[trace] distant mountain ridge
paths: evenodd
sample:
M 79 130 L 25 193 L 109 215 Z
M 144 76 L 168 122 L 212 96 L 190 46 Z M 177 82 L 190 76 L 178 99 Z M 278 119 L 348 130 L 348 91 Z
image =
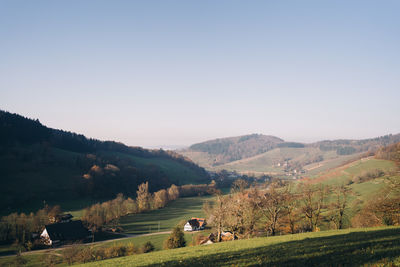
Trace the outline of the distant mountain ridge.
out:
M 173 184 L 206 183 L 210 181 L 209 177 L 206 171 L 188 159 L 172 151 L 156 150 L 150 150 L 137 147 L 129 147 L 123 144 L 112 141 L 101 141 L 70 132 L 49 128 L 43 125 L 37 120 L 29 119 L 19 115 L 0 110 L 0 208 L 18 206 L 28 202 L 57 201 L 82 198 L 101 199 L 114 197 L 118 192 L 130 196 L 135 196 L 138 184 L 149 180 L 150 191 L 155 191 Z
M 217 165 L 257 155 L 265 152 L 274 148 L 279 144 L 283 143 L 284 141 L 277 137 L 267 135 L 255 134 L 217 139 L 191 145 L 189 148 L 194 151 L 205 152 L 217 156 L 214 164 Z
M 311 168 L 317 169 L 313 164 L 319 162 L 322 164 L 326 161 L 333 162 L 337 165 L 370 150 L 375 150 L 382 146 L 392 144 L 400 141 L 400 134 L 379 137 L 361 140 L 326 140 L 313 143 L 286 142 L 282 139 L 274 136 L 258 134 L 252 134 L 241 136 L 215 139 L 195 144 L 186 149 L 177 151 L 202 166 L 210 170 L 219 170 L 224 169 L 242 172 L 282 173 L 292 170 L 302 170 L 307 164 Z

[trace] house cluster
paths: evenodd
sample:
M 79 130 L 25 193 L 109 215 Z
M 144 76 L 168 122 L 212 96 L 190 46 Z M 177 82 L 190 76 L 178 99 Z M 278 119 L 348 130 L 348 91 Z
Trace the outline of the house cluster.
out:
M 92 238 L 93 236 L 91 232 L 86 228 L 83 225 L 81 220 L 72 220 L 73 215 L 69 214 L 64 214 L 66 215 L 61 215 L 54 218 L 54 224 L 45 225 L 45 228 L 41 234 L 40 237 L 46 245 L 52 246 L 61 245 L 59 244 L 81 241 Z
M 206 222 L 204 218 L 196 218 L 192 217 L 191 219 L 187 221 L 187 222 L 184 226 L 184 231 L 196 231 L 203 230 L 206 224 Z

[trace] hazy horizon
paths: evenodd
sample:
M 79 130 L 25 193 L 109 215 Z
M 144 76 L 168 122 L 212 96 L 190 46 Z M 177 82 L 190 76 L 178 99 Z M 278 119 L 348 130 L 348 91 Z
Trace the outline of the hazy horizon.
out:
M 400 7 L 399 1 L 338 1 L 332 2 L 310 1 L 301 2 L 289 1 L 217 1 L 166 1 L 162 2 L 148 1 L 139 2 L 127 1 L 71 1 L 65 2 L 43 1 L 1 1 L 0 9 L 0 109 L 39 120 L 46 126 L 75 132 L 98 139 L 119 141 L 131 146 L 155 147 L 160 146 L 186 146 L 212 139 L 256 133 L 276 136 L 288 141 L 311 142 L 329 139 L 362 139 L 400 133 L 400 52 L 400 18 L 397 13 Z
M 121 142 L 129 146 L 139 146 L 150 149 L 157 149 L 161 148 L 167 150 L 177 150 L 181 149 L 186 148 L 194 144 L 212 140 L 241 136 L 249 135 L 254 134 L 258 134 L 274 136 L 282 139 L 286 142 L 290 142 L 311 143 L 320 141 L 344 139 L 351 140 L 369 139 L 383 136 L 387 135 L 391 135 L 400 134 L 400 133 L 387 133 L 382 135 L 376 136 L 372 136 L 359 138 L 347 137 L 339 138 L 341 137 L 332 138 L 328 138 L 312 139 L 308 138 L 288 139 L 282 138 L 281 136 L 277 136 L 272 134 L 260 133 L 246 133 L 244 134 L 232 135 L 211 137 L 204 139 L 196 140 L 190 143 L 174 144 L 173 143 L 167 144 L 157 144 L 157 143 L 145 145 L 132 144 L 119 140 L 111 138 L 107 139 L 91 136 L 86 135 L 87 138 L 93 138 L 98 139 L 101 141 L 110 141 Z M 54 128 L 50 125 L 44 123 L 38 118 L 26 116 L 23 114 L 18 114 L 31 119 L 35 120 L 37 119 L 45 126 L 50 128 Z M 55 129 L 66 131 L 72 131 L 64 128 L 56 128 Z M 6 110 L 5 110 L 6 112 L 17 113 Z M 86 134 L 79 132 L 74 133 L 81 134 Z

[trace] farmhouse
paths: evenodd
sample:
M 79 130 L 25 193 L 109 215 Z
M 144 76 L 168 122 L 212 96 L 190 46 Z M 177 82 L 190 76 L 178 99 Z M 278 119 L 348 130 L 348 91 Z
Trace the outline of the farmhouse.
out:
M 44 241 L 45 245 L 55 245 L 59 244 L 63 242 L 70 242 L 82 240 L 92 237 L 90 232 L 83 226 L 82 221 L 78 220 L 74 221 L 63 222 L 47 225 L 40 236 Z
M 206 222 L 204 218 L 195 218 L 193 217 L 186 223 L 184 227 L 184 231 L 194 231 L 203 230 L 205 225 L 206 225 Z

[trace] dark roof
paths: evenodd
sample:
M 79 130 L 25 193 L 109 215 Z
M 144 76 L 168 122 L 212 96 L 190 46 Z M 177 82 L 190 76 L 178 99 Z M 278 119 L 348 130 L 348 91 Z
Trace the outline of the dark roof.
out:
M 86 238 L 89 234 L 89 231 L 83 226 L 82 221 L 78 220 L 76 221 L 72 221 L 64 223 L 58 223 L 47 225 L 45 227 L 49 236 L 51 240 L 55 241 L 56 240 L 64 241 L 65 240 L 77 240 Z
M 197 220 L 199 222 L 199 226 L 201 227 L 206 225 L 206 222 L 204 218 L 197 218 L 193 217 L 190 219 L 195 220 Z
M 195 219 L 192 219 L 187 222 L 193 227 L 199 227 L 199 221 Z

